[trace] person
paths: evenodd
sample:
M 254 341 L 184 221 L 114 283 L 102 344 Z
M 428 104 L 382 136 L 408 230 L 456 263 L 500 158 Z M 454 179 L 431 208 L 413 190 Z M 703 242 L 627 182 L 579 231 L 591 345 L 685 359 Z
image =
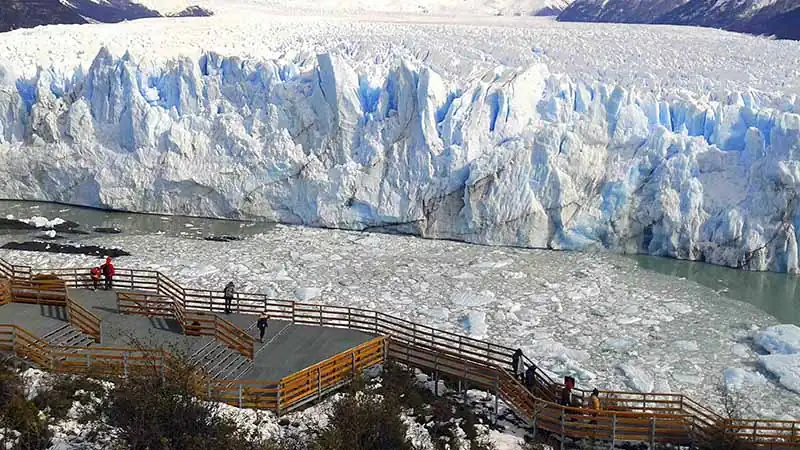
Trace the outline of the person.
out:
M 225 302 L 225 314 L 231 314 L 231 306 L 235 293 L 235 285 L 231 280 L 226 286 L 223 293 Z
M 101 271 L 100 267 L 95 267 L 91 269 L 92 290 L 94 291 L 98 290 L 101 273 Z
M 525 372 L 525 379 L 524 383 L 526 387 L 529 391 L 533 392 L 535 385 L 536 381 L 535 374 L 536 368 L 535 364 L 531 364 Z
M 589 403 L 590 409 L 595 410 L 599 410 L 601 409 L 601 405 L 599 397 L 599 392 L 597 388 L 594 388 L 589 398 Z
M 574 387 L 574 378 L 565 375 L 564 380 L 564 387 L 562 388 L 561 395 L 560 404 L 564 406 L 572 406 L 572 390 Z
M 104 290 L 111 290 L 113 287 L 113 278 L 115 274 L 115 269 L 111 257 L 106 257 L 106 262 L 101 267 L 102 273 L 104 277 Z
M 523 354 L 522 350 L 518 348 L 512 356 L 512 367 L 514 371 L 514 375 L 522 382 L 524 382 L 524 372 L 525 372 L 523 360 Z
M 262 344 L 263 340 L 268 325 L 269 315 L 265 312 L 260 315 L 257 324 L 257 328 L 259 329 L 260 337 L 259 339 Z

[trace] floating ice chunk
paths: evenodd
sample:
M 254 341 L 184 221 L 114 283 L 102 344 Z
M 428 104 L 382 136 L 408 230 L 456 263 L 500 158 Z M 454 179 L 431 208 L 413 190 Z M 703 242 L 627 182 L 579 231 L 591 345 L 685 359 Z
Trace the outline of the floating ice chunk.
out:
M 51 229 L 52 230 L 48 230 L 43 233 L 46 237 L 53 238 L 55 238 L 57 234 L 57 232 L 56 231 Z
M 736 343 L 731 348 L 732 353 L 739 357 L 744 358 L 748 357 L 750 355 L 751 351 L 747 345 Z
M 757 333 L 755 337 L 755 342 L 771 354 L 793 354 L 800 353 L 800 327 L 789 324 L 771 326 Z
M 306 301 L 320 296 L 322 292 L 322 288 L 303 287 L 295 289 L 294 294 L 297 299 L 301 301 Z
M 45 217 L 39 216 L 34 216 L 29 219 L 21 221 L 34 226 L 38 228 L 52 228 L 58 225 L 65 223 L 64 219 L 57 218 L 50 220 Z
M 692 307 L 683 303 L 676 302 L 672 302 L 665 305 L 668 310 L 673 313 L 680 314 L 687 314 L 692 311 Z
M 483 338 L 487 335 L 486 313 L 481 311 L 472 311 L 467 314 L 465 326 L 469 331 L 470 336 L 477 338 Z
M 467 307 L 483 306 L 492 303 L 496 300 L 494 293 L 490 291 L 482 291 L 478 293 L 466 292 L 457 293 L 453 296 L 451 301 L 456 305 Z
M 424 313 L 430 317 L 442 321 L 447 321 L 449 318 L 449 311 L 442 307 L 434 307 L 425 309 Z
M 12 214 L 7 214 L 5 218 L 8 220 L 14 220 L 15 218 L 16 217 Z
M 655 381 L 653 375 L 647 370 L 632 363 L 624 363 L 617 366 L 617 368 L 625 378 L 625 383 L 632 389 L 639 392 L 653 392 L 655 385 Z
M 621 338 L 608 338 L 603 341 L 603 348 L 620 352 L 624 352 L 632 348 L 635 342 L 632 338 L 623 337 Z
M 739 390 L 745 387 L 750 387 L 759 386 L 767 383 L 767 379 L 762 374 L 744 369 L 740 368 L 728 368 L 723 371 L 723 382 L 730 390 Z
M 800 394 L 800 353 L 796 353 L 788 355 L 784 354 L 760 355 L 758 362 L 763 368 L 778 378 L 780 384 L 786 388 L 796 393 Z
M 476 275 L 468 272 L 463 272 L 463 273 L 453 276 L 454 279 L 458 279 L 463 280 L 480 278 Z
M 673 342 L 673 346 L 683 351 L 688 352 L 695 352 L 699 350 L 698 344 L 695 341 L 679 340 Z
M 499 261 L 487 261 L 475 264 L 471 267 L 478 269 L 493 269 L 506 267 L 513 264 L 513 259 L 506 259 Z
M 693 385 L 698 385 L 703 382 L 703 377 L 697 374 L 683 373 L 676 373 L 671 374 L 672 378 L 677 381 L 681 383 Z
M 621 316 L 617 321 L 619 324 L 623 325 L 627 325 L 639 322 L 643 319 L 639 317 Z

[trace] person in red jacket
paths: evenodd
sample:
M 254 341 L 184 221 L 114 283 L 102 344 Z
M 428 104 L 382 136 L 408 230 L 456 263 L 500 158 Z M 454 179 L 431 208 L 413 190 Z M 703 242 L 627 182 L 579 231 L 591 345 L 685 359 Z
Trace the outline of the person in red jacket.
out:
M 107 257 L 105 263 L 101 267 L 102 272 L 104 277 L 105 283 L 104 289 L 109 290 L 113 288 L 113 279 L 115 272 L 114 266 L 112 263 L 111 257 Z
M 95 267 L 91 269 L 92 290 L 96 291 L 98 288 L 101 275 L 101 271 L 100 267 Z

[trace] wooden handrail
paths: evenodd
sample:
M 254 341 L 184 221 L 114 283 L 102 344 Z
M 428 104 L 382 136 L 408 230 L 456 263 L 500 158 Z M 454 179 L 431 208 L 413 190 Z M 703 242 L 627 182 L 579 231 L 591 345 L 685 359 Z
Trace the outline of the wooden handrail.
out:
M 70 324 L 74 326 L 86 334 L 90 336 L 98 343 L 101 341 L 101 320 L 98 316 L 91 312 L 75 301 L 66 293 L 67 316 Z
M 465 364 L 475 364 L 488 366 L 507 371 L 511 368 L 511 348 L 444 331 L 421 325 L 390 315 L 365 309 L 317 305 L 270 298 L 262 294 L 252 293 L 238 293 L 236 309 L 240 313 L 258 314 L 266 310 L 274 319 L 287 319 L 297 323 L 354 329 L 391 336 L 393 342 L 412 344 L 425 344 L 430 351 L 442 353 L 447 349 L 457 349 L 457 358 Z M 726 433 L 740 434 L 732 428 L 741 426 L 722 420 L 718 414 L 687 397 L 679 394 L 646 394 L 627 392 L 602 391 L 600 396 L 618 404 L 620 409 L 631 409 L 630 414 L 656 418 L 657 411 L 666 411 L 672 416 L 690 416 L 693 426 L 705 428 L 723 427 Z M 172 299 L 188 312 L 193 310 L 220 311 L 224 308 L 224 297 L 221 291 L 185 288 L 159 272 L 153 271 L 117 269 L 118 278 L 124 286 L 143 292 L 156 292 Z M 540 370 L 536 380 L 542 385 L 542 393 L 556 393 L 562 386 Z M 77 285 L 82 269 L 58 269 L 46 271 L 67 277 Z M 747 419 L 754 423 L 755 435 L 781 421 Z M 12 266 L 15 280 L 19 278 L 29 278 L 34 271 L 27 266 Z M 576 389 L 574 393 L 583 398 L 588 392 Z M 528 393 L 533 401 L 542 402 L 546 400 Z M 615 414 L 622 418 L 626 411 L 616 410 Z M 800 428 L 800 422 L 789 422 L 797 424 L 796 428 Z M 528 365 L 534 364 L 526 358 Z M 641 406 L 631 404 L 637 401 Z

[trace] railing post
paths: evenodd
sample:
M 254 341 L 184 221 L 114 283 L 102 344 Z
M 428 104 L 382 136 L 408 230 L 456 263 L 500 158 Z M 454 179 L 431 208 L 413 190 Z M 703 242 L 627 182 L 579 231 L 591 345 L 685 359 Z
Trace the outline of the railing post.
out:
M 241 383 L 239 384 L 238 397 L 238 404 L 239 408 L 242 408 L 243 402 L 243 387 Z
M 753 437 L 753 441 L 756 442 L 757 436 L 757 420 L 755 420 L 753 426 L 753 431 L 752 433 Z
M 561 412 L 560 435 L 560 450 L 564 449 L 565 430 L 566 412 L 565 408 L 562 404 L 561 408 Z
M 649 446 L 650 450 L 654 450 L 656 425 L 656 419 L 655 417 L 651 417 L 650 422 L 650 434 L 649 438 L 650 442 Z
M 317 385 L 318 397 L 318 401 L 321 401 L 322 397 L 322 393 L 321 374 L 321 369 L 318 365 L 317 370 Z
M 794 421 L 791 426 L 790 442 L 795 442 L 795 427 L 796 423 Z
M 352 352 L 351 355 L 351 375 L 355 380 L 356 372 L 356 359 L 355 352 Z
M 89 372 L 91 367 L 91 355 L 90 353 L 86 353 L 86 366 L 87 372 Z
M 281 410 L 281 384 L 279 383 L 277 388 L 276 407 L 276 416 L 280 416 Z
M 615 412 L 612 416 L 612 431 L 611 450 L 614 450 L 616 446 L 616 424 L 617 418 Z
M 128 352 L 124 352 L 123 355 L 123 362 L 124 376 L 127 377 L 128 377 Z
M 498 421 L 499 413 L 498 395 L 499 389 L 499 373 L 495 371 L 494 390 L 494 424 L 496 425 Z

